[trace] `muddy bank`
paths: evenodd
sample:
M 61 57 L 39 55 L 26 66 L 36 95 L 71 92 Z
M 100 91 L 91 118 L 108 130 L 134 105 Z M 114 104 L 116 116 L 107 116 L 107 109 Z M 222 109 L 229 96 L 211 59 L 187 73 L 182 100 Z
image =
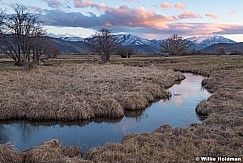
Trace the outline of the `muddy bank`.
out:
M 91 64 L 69 65 L 65 64 L 64 66 L 54 67 L 41 67 L 30 72 L 19 71 L 13 72 L 0 72 L 0 80 L 0 120 L 14 119 L 35 120 L 71 120 L 90 119 L 96 117 L 107 117 L 116 118 L 124 116 L 124 110 L 135 110 L 144 109 L 153 101 L 158 98 L 168 98 L 171 92 L 165 91 L 177 81 L 184 79 L 183 74 L 168 70 L 164 70 L 155 66 L 145 67 L 135 67 L 119 65 L 107 65 Z

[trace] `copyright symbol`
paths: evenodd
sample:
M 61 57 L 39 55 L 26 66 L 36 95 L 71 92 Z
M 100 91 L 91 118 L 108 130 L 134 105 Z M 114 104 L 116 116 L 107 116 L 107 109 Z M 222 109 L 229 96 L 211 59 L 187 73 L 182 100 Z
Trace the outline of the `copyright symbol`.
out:
M 196 157 L 195 161 L 196 159 L 196 161 L 200 161 L 200 157 Z

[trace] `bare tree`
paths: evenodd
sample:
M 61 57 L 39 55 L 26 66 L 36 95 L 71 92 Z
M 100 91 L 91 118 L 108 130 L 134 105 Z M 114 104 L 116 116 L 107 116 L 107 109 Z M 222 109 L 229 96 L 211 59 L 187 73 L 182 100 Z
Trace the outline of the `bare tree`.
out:
M 219 47 L 216 47 L 216 51 L 217 55 L 226 55 L 226 51 L 225 47 L 221 46 L 217 46 Z
M 13 59 L 16 65 L 23 66 L 29 66 L 33 64 L 38 64 L 42 55 L 44 55 L 48 48 L 48 43 L 45 36 L 46 34 L 38 20 L 38 15 L 34 13 L 29 11 L 27 7 L 22 5 L 17 4 L 13 6 L 14 14 L 10 14 L 5 17 L 5 21 L 4 25 L 6 29 L 5 28 L 5 33 L 1 35 L 1 42 L 0 42 L 2 50 L 11 58 Z
M 162 49 L 162 53 L 163 52 L 169 53 L 173 55 L 177 55 L 186 54 L 188 50 L 188 47 L 190 43 L 190 41 L 189 41 L 185 39 L 184 39 L 176 34 L 175 34 L 170 38 L 169 38 L 166 40 L 161 44 Z
M 3 45 L 1 43 L 3 39 L 4 26 L 4 22 L 6 15 L 4 11 L 0 9 L 0 51 L 2 55 L 2 50 L 1 49 L 3 48 L 1 48 Z
M 4 11 L 0 10 L 0 35 L 2 32 L 3 25 L 4 23 L 5 15 Z
M 105 63 L 109 60 L 111 55 L 115 53 L 116 49 L 120 46 L 120 44 L 117 37 L 118 36 L 112 35 L 111 30 L 104 28 L 103 28 L 97 32 L 94 36 L 85 40 L 85 41 L 89 47 L 90 46 L 93 50 L 94 52 L 99 54 L 102 62 Z

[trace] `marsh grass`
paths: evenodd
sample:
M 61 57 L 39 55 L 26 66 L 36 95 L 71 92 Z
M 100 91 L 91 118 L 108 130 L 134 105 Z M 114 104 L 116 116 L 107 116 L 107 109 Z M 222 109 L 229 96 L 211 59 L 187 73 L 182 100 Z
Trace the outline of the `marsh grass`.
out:
M 214 94 L 208 99 L 199 103 L 196 110 L 198 114 L 207 115 L 202 124 L 193 124 L 187 128 L 173 128 L 167 125 L 162 126 L 153 132 L 149 133 L 135 134 L 129 134 L 124 137 L 121 143 L 109 143 L 101 147 L 94 148 L 89 150 L 85 159 L 91 162 L 147 162 L 195 162 L 195 157 L 206 156 L 211 156 L 215 157 L 219 156 L 234 157 L 238 157 L 243 158 L 242 148 L 243 146 L 243 65 L 243 56 L 191 56 L 187 57 L 182 57 L 156 58 L 156 62 L 151 62 L 151 58 L 146 58 L 139 59 L 135 57 L 131 60 L 114 59 L 116 63 L 130 65 L 132 64 L 138 68 L 151 68 L 155 71 L 154 67 L 163 70 L 168 68 L 185 72 L 190 72 L 204 75 L 209 78 L 203 81 L 203 86 Z M 139 74 L 140 78 L 135 77 L 137 82 L 128 85 L 132 82 L 127 77 L 122 80 L 120 87 L 123 93 L 121 94 L 104 89 L 110 93 L 104 99 L 113 99 L 117 101 L 129 95 L 140 96 L 148 101 L 152 101 L 164 91 L 175 80 L 174 73 L 165 74 L 166 81 L 156 73 L 151 76 L 147 74 Z M 63 156 L 65 161 L 85 161 L 82 159 L 74 160 Z M 94 89 L 84 87 L 90 96 Z M 140 110 L 137 110 L 135 115 L 131 113 L 131 117 L 136 116 L 141 114 Z M 11 116 L 11 113 L 5 111 L 5 115 Z M 94 94 L 92 99 L 100 99 Z M 176 74 L 176 79 L 180 78 L 180 74 Z M 129 111 L 125 110 L 123 114 L 128 114 Z M 107 87 L 102 85 L 102 90 Z M 9 83 L 12 79 L 8 77 Z M 127 101 L 126 105 L 131 104 Z M 105 79 L 109 79 L 106 75 Z M 88 109 L 91 106 L 87 105 Z
M 57 140 L 53 139 L 43 143 L 43 144 L 37 147 L 31 149 L 27 151 L 23 152 L 23 162 L 28 163 L 34 163 L 38 162 L 42 163 L 49 162 L 57 163 L 63 156 L 63 151 L 62 151 L 60 142 Z
M 29 72 L 22 71 L 8 72 L 4 72 L 0 73 L 0 91 L 2 92 L 0 95 L 0 120 L 15 119 L 42 120 L 70 120 L 91 119 L 95 117 L 107 117 L 116 118 L 124 116 L 124 110 L 135 110 L 144 109 L 157 97 L 168 98 L 170 94 L 164 89 L 172 86 L 177 80 L 181 80 L 185 77 L 180 73 L 161 69 L 154 66 L 146 67 L 135 67 L 119 65 L 79 64 L 66 64 L 62 66 L 56 66 L 40 67 Z
M 22 161 L 20 156 L 19 153 L 18 154 L 14 146 L 10 144 L 0 144 L 0 162 L 3 163 L 18 163 Z
M 207 100 L 200 102 L 196 108 L 196 112 L 200 115 L 205 117 L 202 124 L 194 124 L 185 129 L 179 128 L 172 128 L 169 126 L 163 126 L 151 133 L 133 134 L 129 134 L 123 138 L 122 143 L 111 143 L 99 148 L 92 149 L 88 152 L 87 159 L 96 162 L 108 162 L 112 161 L 116 162 L 195 162 L 195 158 L 199 156 L 219 156 L 238 157 L 243 158 L 242 148 L 243 146 L 243 94 L 243 57 L 241 56 L 195 56 L 183 57 L 173 58 L 176 63 L 171 63 L 172 58 L 167 59 L 170 61 L 157 62 L 156 65 L 159 65 L 164 68 L 169 68 L 185 72 L 189 72 L 203 75 L 209 77 L 203 81 L 202 85 L 212 93 L 214 94 Z
M 20 153 L 20 154 L 22 158 L 22 162 L 20 161 L 17 163 L 85 163 L 92 162 L 90 161 L 86 161 L 82 159 L 82 149 L 78 147 L 72 147 L 68 146 L 66 147 L 62 147 L 61 143 L 57 140 L 56 139 L 52 139 L 48 141 L 47 141 L 40 145 L 36 147 L 34 147 L 30 149 Z

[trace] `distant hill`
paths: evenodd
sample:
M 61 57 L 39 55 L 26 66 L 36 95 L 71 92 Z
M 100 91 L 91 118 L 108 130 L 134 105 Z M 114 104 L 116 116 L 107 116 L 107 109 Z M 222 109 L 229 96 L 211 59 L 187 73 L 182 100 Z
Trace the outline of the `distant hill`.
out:
M 215 44 L 224 43 L 233 44 L 231 43 L 236 43 L 236 42 L 230 39 L 220 36 L 196 36 L 198 37 L 194 37 L 186 38 L 193 43 L 194 43 L 195 48 L 193 49 L 198 50 L 200 50 L 208 47 Z
M 217 48 L 220 47 L 224 47 L 227 53 L 233 53 L 237 51 L 239 52 L 243 52 L 243 42 L 239 43 L 225 43 L 215 44 L 205 48 L 202 50 L 200 51 L 210 53 L 215 53 L 217 52 Z
M 161 44 L 164 40 L 152 40 L 141 38 L 141 37 L 130 34 L 118 34 L 118 39 L 120 43 L 124 46 L 132 48 L 135 52 L 145 54 L 161 53 L 161 48 L 160 46 Z M 88 53 L 92 50 L 88 48 L 83 41 L 84 39 L 85 38 L 73 37 L 61 37 L 59 38 L 53 38 L 52 41 L 56 46 L 60 47 L 61 51 L 65 53 Z M 212 45 L 220 43 L 228 43 L 232 44 L 237 42 L 234 41 L 221 36 L 199 36 L 195 37 L 187 38 L 191 43 L 189 49 L 201 50 Z
M 62 53 L 69 54 L 81 54 L 90 53 L 91 51 L 91 49 L 86 45 L 85 44 L 83 41 L 66 41 L 62 39 L 58 38 L 48 37 L 48 40 L 50 44 L 59 48 Z
M 191 50 L 196 49 L 194 50 L 212 51 L 212 52 L 216 50 L 215 45 L 219 46 L 218 45 L 220 42 L 220 45 L 225 46 L 227 50 L 227 52 L 229 52 L 237 50 L 242 50 L 242 48 L 241 43 L 236 43 L 235 41 L 225 38 L 221 36 L 208 36 L 210 37 L 203 36 L 200 36 L 196 37 L 187 38 L 191 43 L 189 49 Z M 119 41 L 123 46 L 131 48 L 137 53 L 142 54 L 149 54 L 160 53 L 161 49 L 160 45 L 166 40 L 152 40 L 146 39 L 130 34 L 121 34 L 117 35 Z M 57 38 L 51 37 L 47 37 L 51 45 L 58 47 L 62 53 L 69 54 L 83 54 L 90 53 L 93 51 L 87 45 L 84 41 L 85 38 L 73 37 L 63 37 Z

